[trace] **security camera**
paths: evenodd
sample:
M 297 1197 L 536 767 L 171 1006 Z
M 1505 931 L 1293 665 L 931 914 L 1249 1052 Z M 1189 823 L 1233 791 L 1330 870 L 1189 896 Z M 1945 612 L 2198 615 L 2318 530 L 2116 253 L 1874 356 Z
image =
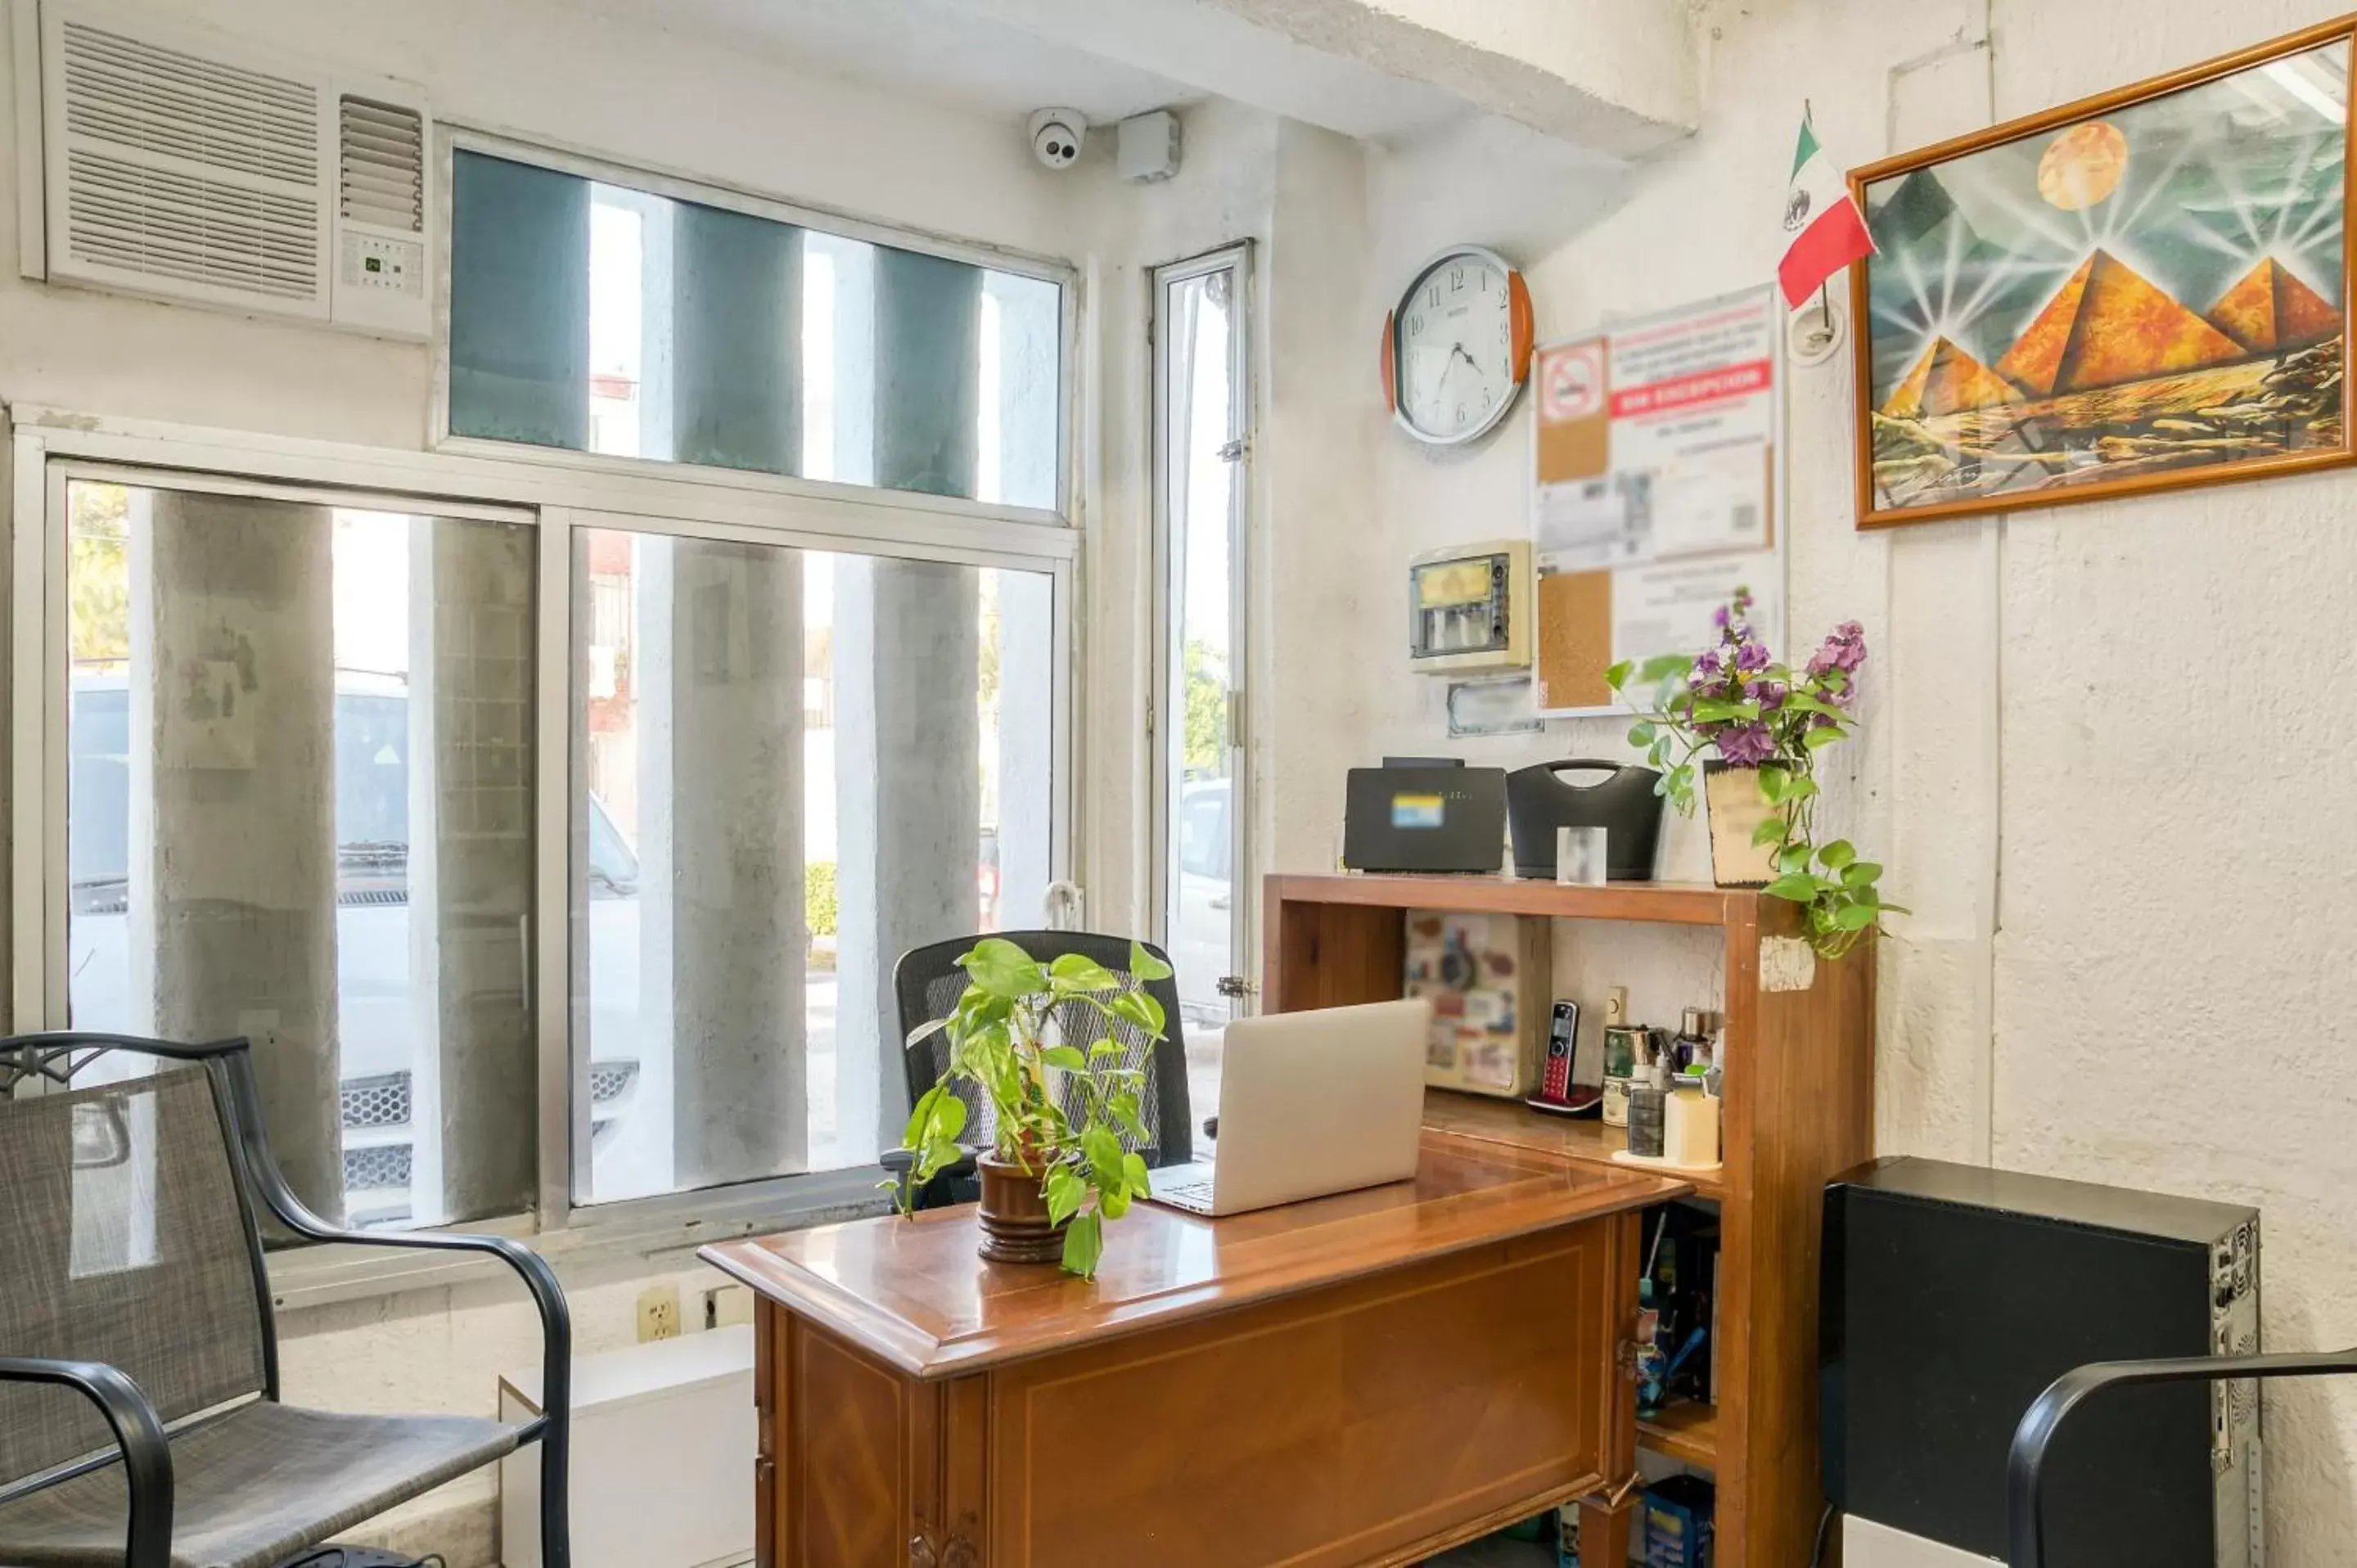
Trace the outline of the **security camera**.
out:
M 1061 170 L 1071 166 L 1081 156 L 1088 130 L 1085 116 L 1074 109 L 1042 109 L 1031 114 L 1028 124 L 1030 145 L 1035 158 L 1050 170 Z

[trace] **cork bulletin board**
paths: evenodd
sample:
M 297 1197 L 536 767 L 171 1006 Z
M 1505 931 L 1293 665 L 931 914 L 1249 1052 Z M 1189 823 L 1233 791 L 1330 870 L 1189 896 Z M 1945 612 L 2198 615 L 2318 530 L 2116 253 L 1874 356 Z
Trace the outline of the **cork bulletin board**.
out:
M 1539 349 L 1532 449 L 1535 706 L 1550 717 L 1612 712 L 1605 671 L 1616 661 L 1703 649 L 1714 635 L 1710 614 L 1739 586 L 1752 591 L 1755 625 L 1782 649 L 1785 574 L 1782 315 L 1772 288 L 1763 286 L 1614 326 Z

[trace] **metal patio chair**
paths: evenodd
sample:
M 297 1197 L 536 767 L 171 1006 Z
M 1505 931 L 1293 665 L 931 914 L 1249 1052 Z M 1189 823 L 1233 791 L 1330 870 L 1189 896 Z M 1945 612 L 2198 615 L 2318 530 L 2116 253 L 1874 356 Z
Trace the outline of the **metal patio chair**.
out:
M 2089 1398 L 2117 1388 L 2141 1385 L 2357 1374 L 2357 1348 L 2338 1352 L 2305 1352 L 2091 1363 L 2062 1374 L 2034 1401 L 2018 1423 L 2009 1449 L 2007 1477 L 2008 1568 L 2046 1568 L 2047 1558 L 2042 1502 L 2044 1470 L 2052 1440 L 2062 1421 Z
M 0 1563 L 14 1568 L 271 1568 L 389 1509 L 535 1441 L 541 1445 L 543 1562 L 565 1568 L 570 1337 L 567 1307 L 549 1265 L 512 1240 L 483 1235 L 348 1232 L 321 1221 L 294 1196 L 268 1149 L 247 1041 L 188 1046 L 86 1032 L 0 1038 Z M 542 1318 L 547 1414 L 521 1425 L 458 1416 L 358 1416 L 302 1409 L 281 1402 L 278 1348 L 258 1214 L 264 1211 L 305 1240 L 490 1254 L 520 1274 Z M 94 1083 L 91 1063 L 120 1055 L 154 1058 L 147 1075 Z

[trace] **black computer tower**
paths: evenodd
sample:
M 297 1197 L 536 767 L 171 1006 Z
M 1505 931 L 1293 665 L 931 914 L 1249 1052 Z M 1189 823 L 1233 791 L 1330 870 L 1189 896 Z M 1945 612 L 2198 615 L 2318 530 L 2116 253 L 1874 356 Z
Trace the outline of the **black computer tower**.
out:
M 1888 1158 L 1848 1171 L 1826 1188 L 1822 1261 L 1821 1412 L 1825 1493 L 1844 1513 L 1987 1557 L 2006 1556 L 2006 1461 L 2014 1428 L 2029 1405 L 2060 1373 L 2090 1361 L 2257 1352 L 2259 1215 L 2250 1208 L 1911 1158 Z M 2256 1388 L 2247 1381 L 2112 1390 L 2083 1405 L 2058 1431 L 2047 1466 L 2044 1508 L 2050 1568 L 2252 1568 L 2258 1463 Z

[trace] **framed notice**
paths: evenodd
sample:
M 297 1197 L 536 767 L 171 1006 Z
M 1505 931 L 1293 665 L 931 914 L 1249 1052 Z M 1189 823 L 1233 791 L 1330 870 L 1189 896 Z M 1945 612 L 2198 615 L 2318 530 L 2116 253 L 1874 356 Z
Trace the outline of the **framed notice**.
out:
M 1711 613 L 1742 586 L 1754 595 L 1753 622 L 1781 645 L 1784 594 L 1781 313 L 1772 287 L 1761 287 L 1623 324 L 1538 350 L 1533 445 L 1533 539 L 1536 579 L 1534 696 L 1538 712 L 1560 717 L 1611 711 L 1606 671 L 1616 661 L 1704 649 L 1715 637 Z

